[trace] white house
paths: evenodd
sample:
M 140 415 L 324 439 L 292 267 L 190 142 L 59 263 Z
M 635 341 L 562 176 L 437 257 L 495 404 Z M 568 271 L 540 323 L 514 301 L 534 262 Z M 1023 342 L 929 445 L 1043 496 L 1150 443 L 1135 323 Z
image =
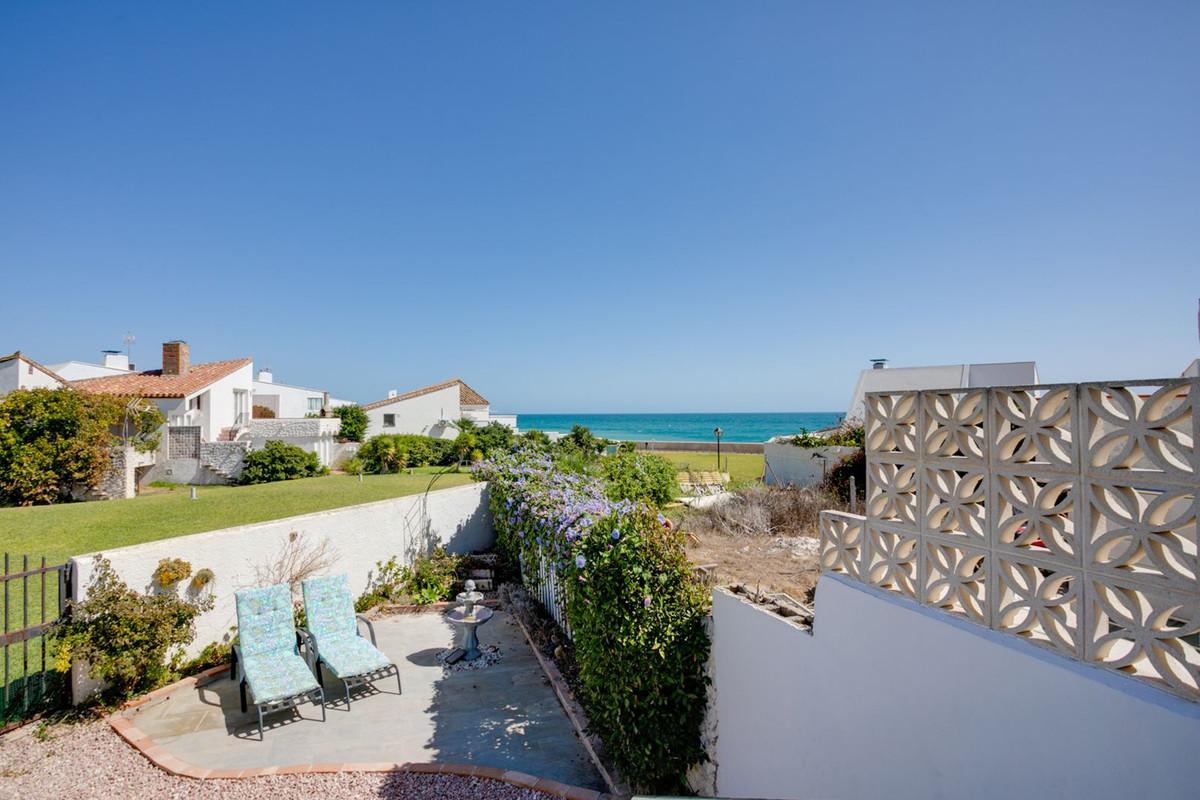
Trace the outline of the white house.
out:
M 368 436 L 384 433 L 401 434 L 417 434 L 452 440 L 459 434 L 457 421 L 466 417 L 481 427 L 495 421 L 516 430 L 516 415 L 491 415 L 489 401 L 460 379 L 456 378 L 444 382 L 401 394 L 392 389 L 387 398 L 363 405 L 368 417 Z
M 244 358 L 191 365 L 189 344 L 182 341 L 170 341 L 162 345 L 163 360 L 161 369 L 140 372 L 120 371 L 105 377 L 96 377 L 73 381 L 71 385 L 80 390 L 94 393 L 141 397 L 151 400 L 162 410 L 170 427 L 198 427 L 201 441 L 210 442 L 233 438 L 237 429 L 249 423 L 253 378 L 252 358 Z
M 0 358 L 0 397 L 18 389 L 47 388 L 53 389 L 66 385 L 66 380 L 53 370 L 25 356 L 19 351 Z
M 95 363 L 76 360 L 72 360 L 52 365 L 49 367 L 68 381 L 84 380 L 94 378 L 115 376 L 135 371 L 134 365 L 130 363 L 128 355 L 116 350 L 103 350 L 102 355 L 102 363 Z
M 875 359 L 872 368 L 861 370 L 848 410 L 847 419 L 862 419 L 865 411 L 864 395 L 871 392 L 931 389 L 964 388 L 991 386 L 1022 386 L 1040 383 L 1035 361 L 888 368 L 885 359 Z
M 352 405 L 353 401 L 331 398 L 327 391 L 276 382 L 270 368 L 260 368 L 253 383 L 253 406 L 267 408 L 278 418 L 303 418 L 311 414 L 319 414 L 323 408 L 327 411 L 340 406 Z

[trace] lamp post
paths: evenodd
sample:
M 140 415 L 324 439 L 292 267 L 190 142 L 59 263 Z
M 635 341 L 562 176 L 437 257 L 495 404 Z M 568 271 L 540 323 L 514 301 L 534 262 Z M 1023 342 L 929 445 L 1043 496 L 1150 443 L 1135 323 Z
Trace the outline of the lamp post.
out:
M 714 429 L 714 435 L 716 439 L 717 453 L 717 472 L 721 473 L 721 458 L 720 443 L 723 432 L 719 426 Z

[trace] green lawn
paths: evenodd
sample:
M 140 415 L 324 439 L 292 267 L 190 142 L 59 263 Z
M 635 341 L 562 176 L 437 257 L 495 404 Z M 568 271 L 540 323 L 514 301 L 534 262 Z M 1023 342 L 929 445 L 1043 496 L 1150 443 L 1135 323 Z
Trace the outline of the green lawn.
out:
M 191 500 L 189 486 L 130 499 L 20 508 L 0 508 L 0 552 L 46 556 L 49 563 L 57 563 L 71 556 L 227 527 L 258 522 L 424 492 L 439 468 L 424 468 L 411 475 L 364 476 L 361 484 L 357 476 L 336 475 L 252 486 L 198 486 L 198 500 Z M 432 488 L 437 489 L 470 483 L 473 479 L 466 473 L 452 473 L 438 476 Z
M 764 456 L 759 454 L 729 453 L 721 452 L 722 471 L 729 471 L 731 483 L 734 487 L 756 482 L 761 479 L 764 469 Z M 710 471 L 716 469 L 716 450 L 709 452 L 653 452 L 652 454 L 666 458 L 683 470 L 689 468 L 695 471 Z

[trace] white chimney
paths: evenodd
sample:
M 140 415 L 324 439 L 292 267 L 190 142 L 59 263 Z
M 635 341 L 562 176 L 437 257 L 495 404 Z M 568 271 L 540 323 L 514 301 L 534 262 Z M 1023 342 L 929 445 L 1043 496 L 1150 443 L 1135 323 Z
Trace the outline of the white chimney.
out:
M 273 374 L 270 368 L 261 368 L 257 374 L 257 381 L 264 383 L 273 383 Z
M 392 389 L 388 391 L 388 399 L 390 399 L 394 398 L 398 395 L 398 391 L 394 389 Z
M 123 370 L 127 371 L 131 369 L 129 362 L 128 355 L 119 351 L 113 350 L 102 350 L 103 360 L 103 366 L 107 368 Z
M 879 370 L 886 369 L 887 367 L 888 359 L 884 358 L 878 358 L 870 360 L 872 364 L 872 369 Z

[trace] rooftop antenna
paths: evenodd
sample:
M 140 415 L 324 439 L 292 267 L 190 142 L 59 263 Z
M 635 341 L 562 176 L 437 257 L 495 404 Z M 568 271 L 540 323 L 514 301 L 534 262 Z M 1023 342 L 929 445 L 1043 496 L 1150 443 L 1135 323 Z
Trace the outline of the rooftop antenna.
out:
M 127 332 L 123 338 L 123 342 L 126 348 L 127 359 L 132 363 L 132 347 L 136 340 L 136 337 L 131 332 Z

